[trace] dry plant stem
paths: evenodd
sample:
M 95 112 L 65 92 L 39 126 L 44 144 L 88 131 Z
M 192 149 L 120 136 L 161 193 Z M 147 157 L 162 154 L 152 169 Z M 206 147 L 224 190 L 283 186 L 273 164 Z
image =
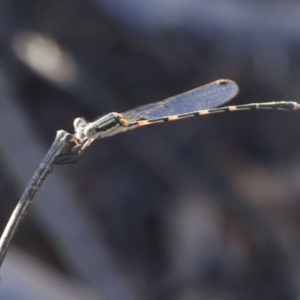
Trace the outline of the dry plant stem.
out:
M 8 222 L 0 239 L 0 268 L 4 259 L 13 236 L 15 232 L 18 227 L 20 222 L 27 212 L 29 206 L 32 201 L 34 196 L 38 190 L 48 174 L 52 171 L 53 166 L 58 156 L 64 152 L 68 148 L 70 148 L 70 142 L 73 136 L 66 132 L 62 130 L 57 132 L 54 142 L 51 147 L 42 161 L 32 178 L 18 203 L 11 216 Z

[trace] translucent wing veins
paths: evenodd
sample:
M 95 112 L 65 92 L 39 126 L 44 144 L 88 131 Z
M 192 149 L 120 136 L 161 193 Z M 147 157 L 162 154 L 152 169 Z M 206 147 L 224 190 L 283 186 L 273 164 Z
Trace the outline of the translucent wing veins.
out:
M 239 91 L 237 84 L 233 81 L 226 79 L 222 79 L 202 86 L 184 93 L 168 98 L 162 101 L 157 102 L 141 106 L 123 113 L 122 114 L 126 120 L 138 120 L 142 119 L 146 120 L 150 120 L 172 115 L 182 114 L 205 109 L 209 109 L 224 104 L 235 96 Z

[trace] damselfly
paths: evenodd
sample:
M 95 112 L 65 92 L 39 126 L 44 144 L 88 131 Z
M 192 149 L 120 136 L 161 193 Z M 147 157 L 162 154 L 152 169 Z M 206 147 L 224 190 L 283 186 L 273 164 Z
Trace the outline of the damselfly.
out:
M 143 126 L 161 122 L 171 121 L 208 114 L 218 113 L 230 111 L 235 111 L 257 109 L 298 110 L 300 106 L 297 102 L 276 102 L 256 103 L 214 108 L 225 103 L 234 97 L 238 92 L 238 87 L 235 82 L 227 79 L 222 79 L 199 87 L 190 91 L 171 97 L 161 101 L 141 106 L 123 113 L 112 112 L 100 117 L 91 123 L 82 118 L 77 118 L 74 120 L 75 138 L 78 144 L 75 148 L 78 157 L 83 151 L 87 147 L 96 139 L 110 136 Z M 57 163 L 65 163 L 61 161 Z

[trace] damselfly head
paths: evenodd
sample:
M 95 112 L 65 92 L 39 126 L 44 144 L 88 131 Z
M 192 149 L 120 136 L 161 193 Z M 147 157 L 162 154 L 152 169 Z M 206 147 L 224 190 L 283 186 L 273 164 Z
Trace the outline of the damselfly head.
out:
M 86 120 L 82 118 L 76 118 L 73 123 L 75 131 L 75 137 L 79 139 L 80 140 L 82 140 L 87 137 L 85 135 L 84 133 L 84 130 L 87 125 L 88 124 Z

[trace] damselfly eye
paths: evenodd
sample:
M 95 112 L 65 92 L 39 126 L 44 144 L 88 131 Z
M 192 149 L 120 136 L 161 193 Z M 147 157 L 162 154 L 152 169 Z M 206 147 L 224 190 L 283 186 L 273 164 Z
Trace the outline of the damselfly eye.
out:
M 78 128 L 80 126 L 85 126 L 87 124 L 86 120 L 85 120 L 82 118 L 76 118 L 73 123 L 74 128 Z

